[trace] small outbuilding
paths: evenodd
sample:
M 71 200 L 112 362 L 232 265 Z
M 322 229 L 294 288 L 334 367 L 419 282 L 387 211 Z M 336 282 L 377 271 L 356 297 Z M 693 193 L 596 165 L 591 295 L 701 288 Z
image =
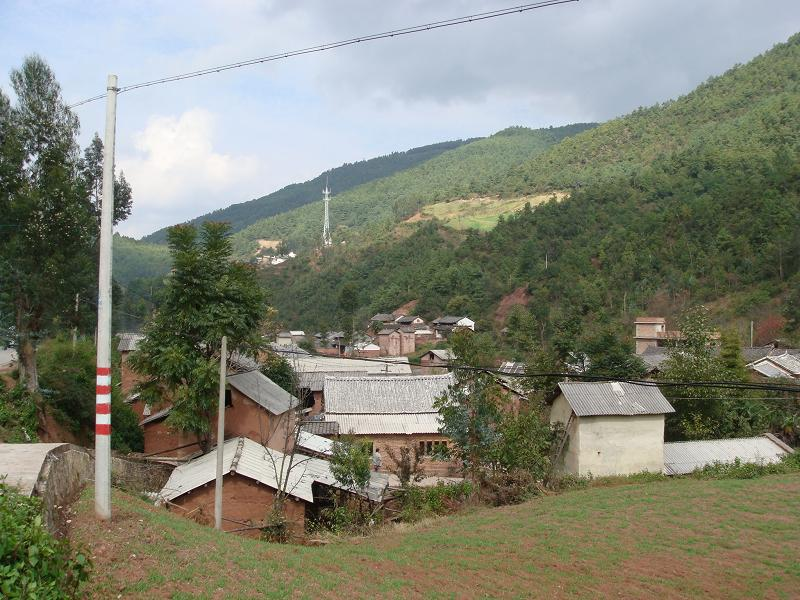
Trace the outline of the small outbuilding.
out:
M 284 514 L 294 533 L 302 533 L 306 517 L 316 503 L 325 502 L 328 496 L 326 488 L 353 493 L 338 482 L 331 472 L 329 461 L 298 453 L 291 456 L 266 447 L 247 438 L 239 437 L 227 440 L 223 447 L 223 500 L 222 504 L 223 530 L 259 535 L 259 529 L 265 525 L 277 493 L 283 483 L 289 498 L 284 507 Z M 175 468 L 160 494 L 159 501 L 178 507 L 181 513 L 203 523 L 213 524 L 216 469 L 216 451 L 212 451 Z M 372 473 L 367 488 L 355 494 L 379 503 L 388 485 L 388 475 Z
M 713 464 L 732 464 L 737 460 L 743 463 L 762 465 L 778 463 L 785 457 L 795 451 L 774 435 L 768 433 L 757 437 L 675 442 L 664 443 L 664 473 L 668 475 L 684 475 Z
M 626 475 L 644 471 L 659 473 L 664 469 L 664 421 L 667 414 L 675 411 L 657 387 L 616 382 L 561 382 L 559 386 L 560 392 L 551 405 L 550 423 L 561 423 L 565 428 L 565 442 L 559 457 L 559 467 L 566 472 L 582 476 Z

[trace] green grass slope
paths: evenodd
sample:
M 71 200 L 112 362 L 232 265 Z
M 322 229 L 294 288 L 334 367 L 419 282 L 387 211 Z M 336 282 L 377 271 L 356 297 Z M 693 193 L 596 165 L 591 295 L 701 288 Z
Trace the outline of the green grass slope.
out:
M 797 558 L 800 536 L 796 522 L 800 509 L 800 476 L 794 474 L 747 480 L 704 481 L 688 479 L 576 491 L 503 508 L 485 509 L 379 533 L 371 537 L 336 541 L 325 547 L 282 546 L 220 533 L 121 493 L 113 493 L 114 519 L 108 523 L 96 522 L 88 493 L 78 502 L 71 538 L 88 545 L 94 562 L 93 577 L 84 591 L 87 597 L 252 598 L 487 598 L 620 597 L 793 598 L 800 586 L 800 565 Z
M 512 127 L 487 138 L 478 140 L 446 152 L 420 165 L 365 184 L 333 196 L 330 207 L 334 239 L 353 238 L 344 230 L 351 229 L 361 230 L 369 226 L 384 223 L 392 224 L 412 215 L 425 205 L 471 194 L 484 194 L 498 188 L 500 177 L 512 167 L 541 152 L 566 137 L 591 128 L 595 124 L 576 124 L 563 127 L 532 130 L 520 127 Z M 234 246 L 236 254 L 243 258 L 251 256 L 257 239 L 283 239 L 296 249 L 312 247 L 320 242 L 323 204 L 319 201 L 257 222 L 234 235 Z
M 340 193 L 369 181 L 385 177 L 429 160 L 444 152 L 454 149 L 473 140 L 455 140 L 425 146 L 353 163 L 347 163 L 339 167 L 331 169 L 308 181 L 289 185 L 277 191 L 259 198 L 220 209 L 193 219 L 188 222 L 196 226 L 205 221 L 222 221 L 231 223 L 232 232 L 236 232 L 261 219 L 276 215 L 319 200 L 327 178 L 333 189 Z M 143 242 L 166 244 L 166 227 L 142 238 Z

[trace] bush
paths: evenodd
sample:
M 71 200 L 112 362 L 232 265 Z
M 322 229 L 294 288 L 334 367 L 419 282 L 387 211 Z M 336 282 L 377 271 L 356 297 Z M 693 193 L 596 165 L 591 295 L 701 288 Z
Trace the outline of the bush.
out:
M 689 476 L 700 479 L 752 479 L 768 475 L 790 473 L 800 470 L 800 452 L 795 451 L 794 453 L 786 456 L 779 462 L 766 464 L 742 462 L 737 458 L 731 463 L 716 462 L 695 471 Z
M 88 579 L 91 566 L 87 555 L 82 552 L 74 552 L 68 540 L 54 538 L 42 524 L 41 505 L 38 499 L 25 497 L 0 481 L 0 581 L 0 595 L 4 598 L 21 598 L 52 599 L 77 598 L 80 584 Z
M 458 483 L 449 484 L 439 483 L 435 486 L 429 487 L 409 486 L 402 489 L 400 497 L 401 506 L 400 513 L 401 520 L 407 522 L 413 522 L 427 517 L 451 513 L 458 509 L 464 502 L 472 496 L 473 490 L 471 483 L 464 481 Z
M 510 504 L 518 504 L 536 495 L 540 488 L 537 480 L 529 470 L 520 468 L 498 473 L 483 479 L 480 491 L 481 500 L 494 506 L 500 506 Z
M 37 432 L 38 426 L 36 404 L 23 386 L 18 385 L 7 392 L 0 381 L 0 442 L 13 443 L 38 442 Z

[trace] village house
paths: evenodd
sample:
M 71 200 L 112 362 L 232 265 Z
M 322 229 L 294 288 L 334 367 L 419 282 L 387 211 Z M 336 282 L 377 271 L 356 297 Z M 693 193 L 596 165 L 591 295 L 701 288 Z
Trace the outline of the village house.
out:
M 566 472 L 581 476 L 626 475 L 644 471 L 659 473 L 664 469 L 664 415 L 675 411 L 657 387 L 615 382 L 560 382 L 560 392 L 553 402 L 550 411 L 550 424 L 561 423 L 565 428 L 564 445 L 560 448 L 559 467 Z
M 452 332 L 463 329 L 475 330 L 475 322 L 465 316 L 443 316 L 432 321 L 436 339 L 447 339 Z
M 377 335 L 377 340 L 381 356 L 400 356 L 413 353 L 416 349 L 415 340 L 415 331 L 413 327 L 408 327 L 404 326 L 397 328 L 385 328 L 379 331 Z
M 420 365 L 427 368 L 436 367 L 446 367 L 456 359 L 451 349 L 431 349 L 420 357 Z
M 775 378 L 796 379 L 800 377 L 800 359 L 798 356 L 799 350 L 776 350 L 771 351 L 765 355 L 754 360 L 747 365 L 756 375 L 765 378 Z
M 459 474 L 459 466 L 455 461 L 437 459 L 436 455 L 450 444 L 450 440 L 439 432 L 439 414 L 434 405 L 437 399 L 448 393 L 448 389 L 455 379 L 449 374 L 444 375 L 406 376 L 325 377 L 325 405 L 324 422 L 338 424 L 338 433 L 350 435 L 371 442 L 373 451 L 379 450 L 382 457 L 381 471 L 388 472 L 396 471 L 402 447 L 418 452 L 421 458 L 421 466 L 426 476 L 454 476 Z M 313 429 L 323 435 L 319 427 Z
M 374 327 L 382 328 L 383 325 L 394 323 L 395 319 L 397 318 L 396 315 L 389 313 L 379 313 L 370 318 L 370 325 Z
M 259 371 L 255 370 L 228 376 L 226 382 L 225 438 L 243 436 L 280 451 L 284 451 L 291 446 L 292 435 L 295 425 L 295 410 L 299 403 L 298 399 L 277 385 Z M 172 408 L 168 406 L 144 418 L 140 424 L 144 433 L 144 454 L 178 458 L 189 456 L 201 450 L 199 439 L 192 435 L 174 430 L 166 420 Z M 212 418 L 211 431 L 216 432 L 216 415 Z
M 354 354 L 358 357 L 371 358 L 375 358 L 380 357 L 381 350 L 380 346 L 370 341 L 361 341 L 363 342 L 358 342 L 353 345 Z
M 420 327 L 425 327 L 425 322 L 420 316 L 410 315 L 401 315 L 396 318 L 394 322 L 399 325 L 412 327 L 416 329 Z
M 246 437 L 236 437 L 225 441 L 223 448 L 223 531 L 238 532 L 255 537 L 260 535 L 260 528 L 265 526 L 279 488 L 287 491 L 288 499 L 283 509 L 292 533 L 297 534 L 304 532 L 306 519 L 316 514 L 316 507 L 328 504 L 331 489 L 357 495 L 374 502 L 381 502 L 388 483 L 388 476 L 372 472 L 366 489 L 362 493 L 345 490 L 332 474 L 329 461 L 296 452 L 293 456 L 264 446 Z M 159 502 L 178 508 L 179 513 L 202 523 L 213 525 L 216 469 L 216 452 L 212 451 L 175 468 L 159 496 Z

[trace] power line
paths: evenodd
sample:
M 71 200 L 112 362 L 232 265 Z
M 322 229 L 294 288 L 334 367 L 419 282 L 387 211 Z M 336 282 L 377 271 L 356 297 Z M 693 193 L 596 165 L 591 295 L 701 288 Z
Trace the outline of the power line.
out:
M 204 76 L 253 65 L 282 60 L 297 56 L 321 52 L 366 42 L 418 33 L 526 12 L 542 8 L 575 2 L 579 0 L 547 0 L 531 3 L 449 19 L 367 35 L 330 43 L 326 43 L 295 50 L 278 53 L 184 73 L 120 87 L 117 93 Z M 68 108 L 73 108 L 105 98 L 107 94 L 103 93 L 72 104 Z

